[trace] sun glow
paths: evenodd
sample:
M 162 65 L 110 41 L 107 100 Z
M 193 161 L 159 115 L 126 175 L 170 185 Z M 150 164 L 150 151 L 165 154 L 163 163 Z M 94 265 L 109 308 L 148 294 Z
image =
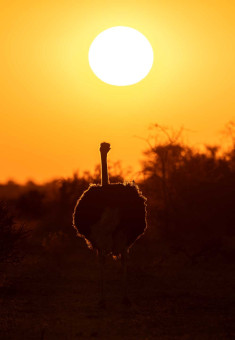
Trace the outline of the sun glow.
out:
M 92 43 L 89 50 L 89 63 L 91 68 L 97 77 L 106 83 L 113 85 L 120 86 L 132 85 L 140 81 L 148 75 L 153 63 L 153 50 L 147 38 L 141 33 L 133 28 L 121 26 L 117 26 L 108 29 L 99 34 Z
M 235 49 L 234 1 L 224 1 L 218 0 L 210 1 L 200 0 L 196 1 L 174 0 L 159 1 L 153 0 L 146 1 L 122 0 L 117 1 L 97 0 L 88 1 L 54 0 L 17 0 L 13 1 L 0 1 L 0 39 L 1 43 L 0 64 L 0 110 L 1 114 L 0 133 L 1 166 L 0 171 L 0 182 L 12 179 L 22 182 L 31 179 L 43 182 L 53 178 L 69 177 L 73 171 L 93 171 L 94 165 L 100 163 L 97 145 L 104 140 L 109 141 L 113 147 L 109 162 L 121 161 L 125 170 L 130 166 L 137 175 L 141 169 L 140 162 L 145 144 L 142 139 L 133 136 L 148 137 L 148 126 L 152 123 L 177 128 L 183 125 L 188 129 L 186 139 L 196 147 L 204 142 L 210 145 L 216 145 L 220 142 L 218 133 L 227 122 L 234 119 L 235 106 L 234 93 L 235 65 L 234 61 Z M 101 32 L 110 32 L 107 29 L 121 26 L 130 30 L 127 26 L 134 28 L 143 34 L 151 44 L 150 55 L 154 52 L 154 60 L 151 70 L 145 78 L 134 85 L 126 86 L 113 86 L 98 78 L 89 65 L 88 53 L 92 43 Z M 131 66 L 136 61 L 143 49 L 132 57 Z M 106 68 L 107 60 L 102 63 Z M 119 70 L 115 75 L 119 77 Z

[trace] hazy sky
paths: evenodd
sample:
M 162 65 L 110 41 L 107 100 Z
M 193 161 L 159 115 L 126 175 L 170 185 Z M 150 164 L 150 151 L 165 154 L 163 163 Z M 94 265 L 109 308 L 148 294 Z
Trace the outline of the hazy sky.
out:
M 228 121 L 234 119 L 235 98 L 234 94 L 235 86 L 235 0 L 215 1 L 200 0 L 124 1 L 83 0 L 11 1 L 1 0 L 0 7 L 0 87 L 1 91 L 0 104 L 0 145 L 1 155 L 0 182 L 12 177 L 20 182 L 30 178 L 40 181 L 62 176 L 69 176 L 77 169 L 92 171 L 95 164 L 99 163 L 99 142 L 106 141 L 111 143 L 110 161 L 122 160 L 124 166 L 132 165 L 136 170 L 142 156 L 141 152 L 145 147 L 144 142 L 134 137 L 136 135 L 144 137 L 148 136 L 148 126 L 153 122 L 178 128 L 182 125 L 194 132 L 187 133 L 187 138 L 194 144 L 219 142 L 218 133 Z M 133 27 L 145 35 L 153 47 L 155 59 L 152 70 L 142 82 L 128 87 L 117 87 L 103 83 L 92 72 L 88 63 L 88 50 L 93 39 L 101 32 L 110 27 L 119 25 Z

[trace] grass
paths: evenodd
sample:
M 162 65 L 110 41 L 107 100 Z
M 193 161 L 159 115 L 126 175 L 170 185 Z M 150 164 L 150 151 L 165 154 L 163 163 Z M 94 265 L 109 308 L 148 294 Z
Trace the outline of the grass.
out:
M 131 252 L 129 270 L 129 296 L 132 302 L 130 307 L 123 306 L 121 302 L 120 276 L 121 270 L 119 262 L 108 259 L 106 271 L 107 275 L 107 307 L 104 311 L 98 307 L 99 289 L 98 280 L 99 276 L 98 263 L 96 256 L 84 246 L 72 252 L 68 250 L 58 256 L 44 252 L 40 257 L 35 254 L 28 255 L 22 265 L 10 270 L 8 277 L 8 284 L 0 288 L 0 339 L 84 339 L 89 338 L 112 339 L 228 339 L 235 338 L 234 305 L 235 299 L 234 288 L 234 265 L 215 265 L 201 264 L 193 267 L 189 265 L 159 265 L 143 259 L 143 252 Z

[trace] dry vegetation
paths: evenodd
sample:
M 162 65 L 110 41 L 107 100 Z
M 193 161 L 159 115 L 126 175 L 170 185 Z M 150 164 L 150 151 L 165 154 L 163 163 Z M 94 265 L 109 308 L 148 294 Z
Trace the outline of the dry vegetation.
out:
M 89 183 L 99 181 L 98 167 L 94 174 L 87 173 L 82 176 L 74 175 L 73 178 L 58 180 L 41 185 L 30 182 L 23 186 L 12 182 L 0 185 L 0 197 L 7 205 L 11 223 L 8 235 L 8 254 L 12 254 L 6 262 L 1 256 L 4 246 L 0 247 L 1 266 L 0 271 L 0 339 L 80 339 L 85 338 L 120 339 L 233 339 L 235 335 L 234 305 L 235 213 L 234 208 L 235 186 L 235 161 L 234 126 L 232 122 L 226 129 L 233 143 L 229 151 L 219 153 L 218 147 L 207 147 L 204 152 L 195 151 L 180 142 L 180 134 L 170 134 L 168 130 L 158 126 L 154 127 L 154 143 L 150 139 L 143 164 L 144 179 L 139 183 L 142 191 L 148 199 L 148 219 L 149 227 L 146 233 L 131 249 L 129 267 L 129 293 L 132 304 L 128 309 L 121 304 L 120 277 L 120 262 L 107 259 L 107 289 L 108 301 L 107 310 L 98 308 L 99 278 L 97 258 L 86 246 L 84 241 L 75 237 L 75 232 L 72 227 L 72 213 L 77 198 L 88 187 Z M 116 167 L 112 172 L 112 183 L 123 179 L 122 171 Z M 19 242 L 14 239 L 18 231 L 28 232 L 26 239 L 19 234 Z M 16 257 L 22 261 L 16 265 Z M 1 218 L 1 229 L 5 219 Z M 24 223 L 24 229 L 18 228 Z

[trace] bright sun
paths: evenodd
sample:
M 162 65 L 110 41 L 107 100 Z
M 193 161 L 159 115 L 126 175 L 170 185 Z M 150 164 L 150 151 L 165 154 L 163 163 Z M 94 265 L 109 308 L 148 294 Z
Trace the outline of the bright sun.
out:
M 91 68 L 97 77 L 106 83 L 118 86 L 125 86 L 134 84 L 142 80 L 149 72 L 153 63 L 153 50 L 147 38 L 141 33 L 133 28 L 121 26 L 117 26 L 108 29 L 102 32 L 95 38 L 90 47 L 89 52 L 89 63 Z

